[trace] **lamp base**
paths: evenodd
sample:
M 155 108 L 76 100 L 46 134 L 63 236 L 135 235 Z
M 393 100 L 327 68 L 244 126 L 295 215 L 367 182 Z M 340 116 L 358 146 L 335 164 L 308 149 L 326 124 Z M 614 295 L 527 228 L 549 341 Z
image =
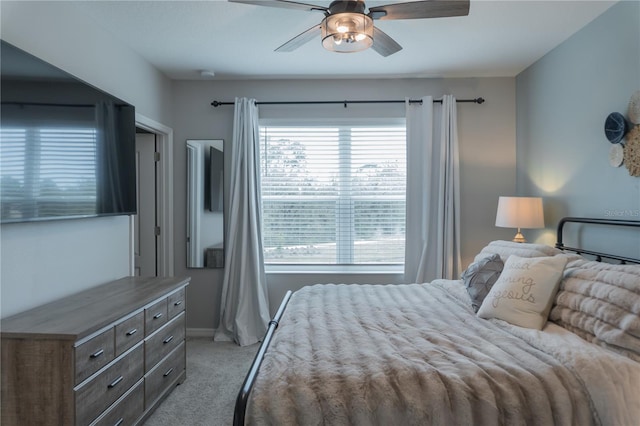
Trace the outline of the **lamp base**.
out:
M 526 241 L 525 237 L 523 235 L 520 231 L 520 229 L 518 229 L 518 231 L 512 241 L 514 242 L 521 243 L 525 243 Z

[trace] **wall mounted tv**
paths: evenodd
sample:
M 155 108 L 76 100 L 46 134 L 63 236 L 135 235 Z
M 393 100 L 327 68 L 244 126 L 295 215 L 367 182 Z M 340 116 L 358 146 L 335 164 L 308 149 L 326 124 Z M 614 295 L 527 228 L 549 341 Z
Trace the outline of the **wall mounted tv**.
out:
M 136 213 L 135 112 L 134 106 L 93 87 L 63 71 L 1 40 L 0 53 L 1 78 L 0 83 L 0 222 L 5 223 L 113 215 L 128 215 Z

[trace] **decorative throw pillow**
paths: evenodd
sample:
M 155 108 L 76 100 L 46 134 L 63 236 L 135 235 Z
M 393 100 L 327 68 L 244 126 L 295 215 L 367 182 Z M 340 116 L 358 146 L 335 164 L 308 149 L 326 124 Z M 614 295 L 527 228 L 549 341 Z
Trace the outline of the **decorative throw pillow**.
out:
M 540 330 L 545 324 L 565 266 L 568 258 L 562 255 L 550 257 L 523 258 L 512 254 L 505 263 L 502 273 L 483 302 L 477 314 L 484 319 L 497 318 L 518 326 Z
M 471 299 L 474 312 L 477 312 L 486 296 L 500 275 L 504 266 L 503 262 L 498 254 L 493 255 L 483 258 L 471 264 L 464 272 L 461 277 L 464 282 L 467 291 Z
M 475 261 L 493 254 L 499 254 L 504 262 L 511 255 L 529 258 L 534 257 L 545 257 L 558 255 L 563 253 L 562 250 L 547 245 L 532 243 L 519 243 L 511 241 L 499 240 L 491 242 L 480 251 L 476 256 L 474 260 Z

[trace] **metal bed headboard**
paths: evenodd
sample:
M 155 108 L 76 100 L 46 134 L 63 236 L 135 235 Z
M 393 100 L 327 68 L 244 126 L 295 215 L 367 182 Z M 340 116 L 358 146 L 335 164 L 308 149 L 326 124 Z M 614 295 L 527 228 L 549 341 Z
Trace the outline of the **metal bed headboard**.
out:
M 586 218 L 572 217 L 565 217 L 560 220 L 557 227 L 557 242 L 555 246 L 561 250 L 574 252 L 581 255 L 584 254 L 595 256 L 597 261 L 602 261 L 602 259 L 607 259 L 617 261 L 623 264 L 630 263 L 635 263 L 640 264 L 640 259 L 604 253 L 583 249 L 568 247 L 563 244 L 563 228 L 566 223 L 580 223 L 615 226 L 630 227 L 640 228 L 640 221 L 612 219 Z M 640 232 L 638 237 L 640 239 Z

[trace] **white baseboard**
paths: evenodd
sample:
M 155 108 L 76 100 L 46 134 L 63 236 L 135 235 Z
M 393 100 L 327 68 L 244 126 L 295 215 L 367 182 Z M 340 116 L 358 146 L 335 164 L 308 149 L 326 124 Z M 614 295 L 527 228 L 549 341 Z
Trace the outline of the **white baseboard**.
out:
M 213 339 L 214 335 L 214 329 L 212 328 L 187 328 L 186 331 L 186 335 L 187 337 L 196 338 L 209 338 Z

